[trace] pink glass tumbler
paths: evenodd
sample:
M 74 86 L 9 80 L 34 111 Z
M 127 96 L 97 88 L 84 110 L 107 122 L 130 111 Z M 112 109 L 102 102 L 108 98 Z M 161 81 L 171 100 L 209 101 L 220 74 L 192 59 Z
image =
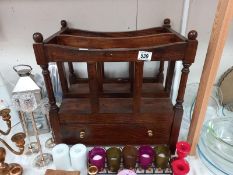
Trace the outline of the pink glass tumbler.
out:
M 95 147 L 90 151 L 89 152 L 89 160 L 90 164 L 95 166 L 99 169 L 97 170 L 100 171 L 104 169 L 105 163 L 106 152 L 105 149 L 99 147 Z
M 190 152 L 190 148 L 191 150 L 190 144 L 187 142 L 181 141 L 177 143 L 176 146 L 176 150 L 178 157 L 178 159 L 184 159 Z
M 154 156 L 155 152 L 154 154 L 154 149 L 150 146 L 144 145 L 146 146 L 141 146 L 139 149 L 139 163 L 142 168 L 145 169 L 149 168 L 149 165 L 150 167 L 153 161 Z
M 188 162 L 183 159 L 177 159 L 173 161 L 172 160 L 171 166 L 172 164 L 173 175 L 184 175 L 189 174 L 187 173 L 191 170 L 190 169 Z

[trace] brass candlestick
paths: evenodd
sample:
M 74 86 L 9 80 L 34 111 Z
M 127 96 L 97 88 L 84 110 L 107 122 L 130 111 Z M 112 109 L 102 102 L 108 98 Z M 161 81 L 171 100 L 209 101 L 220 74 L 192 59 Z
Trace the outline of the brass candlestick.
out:
M 5 163 L 6 150 L 2 147 L 0 147 L 0 174 L 3 175 L 22 175 L 23 171 L 23 169 L 20 165 L 15 163 L 9 164 Z M 6 141 L 0 138 L 0 142 L 4 144 L 11 152 L 17 155 L 19 155 L 23 154 L 24 150 L 25 140 L 24 140 L 26 136 L 25 135 L 25 134 L 20 132 L 12 136 L 11 141 L 14 142 L 19 149 L 19 151 L 15 151 Z M 3 135 L 7 135 L 10 133 L 11 129 L 11 123 L 10 119 L 11 117 L 9 113 L 10 113 L 10 109 L 4 109 L 0 111 L 0 115 L 2 116 L 3 121 L 5 121 L 7 125 L 8 128 L 6 132 L 0 130 L 0 133 Z
M 5 131 L 0 130 L 0 134 L 3 135 L 8 135 L 10 133 L 11 127 L 11 119 L 10 121 L 11 116 L 9 115 L 10 111 L 10 109 L 4 109 L 0 111 L 0 116 L 2 116 L 3 121 L 5 121 L 7 125 L 7 129 L 8 127 L 7 131 L 3 132 Z

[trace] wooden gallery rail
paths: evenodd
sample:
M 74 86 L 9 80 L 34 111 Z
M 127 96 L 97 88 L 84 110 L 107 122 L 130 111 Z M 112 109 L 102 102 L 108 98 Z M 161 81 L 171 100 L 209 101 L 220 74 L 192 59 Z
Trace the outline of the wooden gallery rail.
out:
M 190 66 L 194 61 L 198 42 L 196 41 L 197 31 L 190 31 L 187 39 L 170 28 L 170 19 L 165 19 L 163 27 L 152 28 L 138 31 L 122 32 L 110 32 L 106 33 L 98 32 L 92 32 L 68 28 L 65 20 L 61 21 L 61 30 L 44 41 L 42 34 L 36 32 L 33 36 L 35 43 L 33 45 L 37 63 L 42 68 L 50 104 L 50 118 L 56 143 L 64 142 L 68 144 L 73 144 L 79 142 L 89 145 L 135 144 L 168 144 L 173 153 L 178 138 L 183 111 L 182 104 Z M 129 78 L 106 78 L 104 71 L 104 62 L 129 62 Z M 60 108 L 57 107 L 52 87 L 51 79 L 49 74 L 48 67 L 48 62 L 56 62 L 63 92 L 63 100 Z M 139 51 L 145 51 L 152 52 L 151 62 L 156 61 L 160 61 L 160 65 L 159 72 L 153 77 L 144 77 L 143 72 L 144 62 L 137 59 Z M 176 104 L 173 106 L 170 98 L 170 94 L 175 64 L 179 60 L 183 60 L 183 65 L 182 76 L 180 82 L 179 90 Z M 87 67 L 88 79 L 81 78 L 74 73 L 73 62 L 87 62 Z M 167 75 L 164 83 L 164 61 L 168 61 Z M 67 79 L 66 72 L 63 64 L 68 61 L 69 69 L 69 79 Z

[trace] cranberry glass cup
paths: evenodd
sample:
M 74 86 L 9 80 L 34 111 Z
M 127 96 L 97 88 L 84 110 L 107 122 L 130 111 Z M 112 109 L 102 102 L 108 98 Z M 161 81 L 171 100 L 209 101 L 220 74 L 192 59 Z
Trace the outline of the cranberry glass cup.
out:
M 103 169 L 105 165 L 105 161 L 106 153 L 105 149 L 99 147 L 95 147 L 90 151 L 89 152 L 89 160 L 90 164 L 96 166 L 98 169 L 98 171 L 104 170 Z

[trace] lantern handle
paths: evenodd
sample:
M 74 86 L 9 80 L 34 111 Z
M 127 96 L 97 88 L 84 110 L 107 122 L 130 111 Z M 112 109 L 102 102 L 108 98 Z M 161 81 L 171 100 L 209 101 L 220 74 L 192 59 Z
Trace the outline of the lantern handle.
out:
M 30 65 L 22 64 L 18 64 L 20 65 L 13 66 L 13 69 L 20 77 L 25 76 L 29 76 L 31 74 L 32 68 Z M 21 70 L 20 68 L 21 66 Z

